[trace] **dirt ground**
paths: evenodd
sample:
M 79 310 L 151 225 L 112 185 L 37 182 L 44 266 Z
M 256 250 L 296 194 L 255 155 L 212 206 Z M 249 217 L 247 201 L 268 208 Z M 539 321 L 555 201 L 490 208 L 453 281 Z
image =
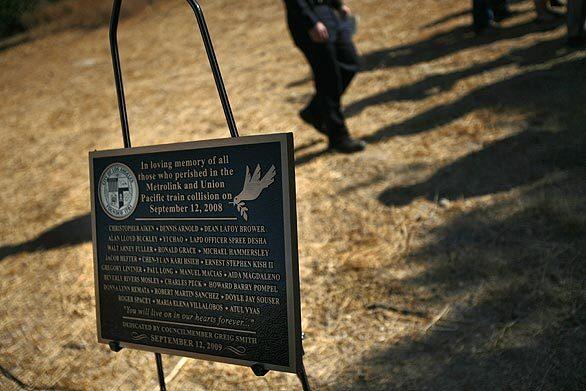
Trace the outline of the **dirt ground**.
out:
M 478 39 L 470 32 L 469 0 L 347 0 L 362 21 L 356 41 L 363 58 L 363 69 L 344 98 L 352 133 L 370 143 L 366 152 L 348 156 L 326 152 L 323 138 L 299 121 L 296 114 L 313 92 L 308 68 L 287 34 L 281 1 L 202 0 L 241 135 L 288 131 L 295 133 L 302 304 L 307 370 L 315 390 L 586 390 L 585 272 L 586 230 L 586 54 L 565 49 L 563 25 L 536 26 L 531 1 L 514 2 L 515 15 L 496 33 Z M 96 342 L 92 256 L 89 226 L 89 190 L 87 154 L 90 150 L 122 147 L 106 27 L 73 28 L 0 51 L 0 174 L 0 386 L 1 390 L 157 390 L 153 354 L 126 350 L 116 354 Z M 193 16 L 186 3 L 159 1 L 121 22 L 119 34 L 133 144 L 137 146 L 229 136 Z M 278 390 L 301 389 L 295 376 L 273 372 L 259 379 L 247 368 L 165 356 L 169 390 Z

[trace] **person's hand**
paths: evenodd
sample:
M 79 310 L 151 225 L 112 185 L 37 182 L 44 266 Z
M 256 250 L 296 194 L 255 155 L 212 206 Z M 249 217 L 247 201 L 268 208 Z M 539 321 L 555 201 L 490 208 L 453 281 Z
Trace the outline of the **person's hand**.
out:
M 309 35 L 312 40 L 313 41 L 317 43 L 323 43 L 327 42 L 329 38 L 329 34 L 327 29 L 325 25 L 321 22 L 317 22 L 314 27 L 309 30 Z
M 339 9 L 340 15 L 344 18 L 349 17 L 347 16 L 351 15 L 351 8 L 344 4 Z

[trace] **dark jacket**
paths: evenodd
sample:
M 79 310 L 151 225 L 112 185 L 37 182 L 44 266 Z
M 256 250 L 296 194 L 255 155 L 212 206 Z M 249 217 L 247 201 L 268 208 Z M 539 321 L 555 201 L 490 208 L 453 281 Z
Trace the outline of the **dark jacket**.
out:
M 305 30 L 308 30 L 314 27 L 319 20 L 313 10 L 314 4 L 311 0 L 284 0 L 286 6 L 287 12 L 290 18 L 297 19 L 301 23 Z M 335 8 L 339 8 L 343 5 L 342 0 L 328 0 L 328 4 Z

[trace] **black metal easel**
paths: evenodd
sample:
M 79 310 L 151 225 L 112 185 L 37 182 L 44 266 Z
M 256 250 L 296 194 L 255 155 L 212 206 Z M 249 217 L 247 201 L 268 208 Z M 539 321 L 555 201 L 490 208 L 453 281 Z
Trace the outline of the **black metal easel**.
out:
M 196 18 L 217 89 L 229 130 L 232 137 L 239 137 L 239 135 L 221 73 L 217 60 L 207 25 L 200 5 L 197 0 L 186 0 L 192 8 Z M 122 0 L 113 0 L 113 5 L 109 29 L 109 35 L 111 52 L 121 125 L 124 148 L 130 148 L 131 144 L 123 83 L 118 47 L 117 36 L 117 32 Z M 155 352 L 155 357 L 160 390 L 166 391 L 166 387 L 161 354 Z M 304 391 L 310 391 L 309 384 L 302 360 L 297 375 L 301 382 Z M 269 371 L 258 364 L 251 367 L 256 376 L 263 376 Z M 121 350 L 122 348 L 118 342 L 111 342 L 109 345 L 111 349 L 116 352 Z
M 230 132 L 232 137 L 239 137 L 238 132 L 229 101 L 215 53 L 207 25 L 200 4 L 195 0 L 187 0 L 195 14 L 205 48 L 225 115 Z M 124 145 L 125 148 L 130 148 L 131 146 L 126 107 L 117 40 L 117 30 L 122 0 L 114 0 L 109 31 L 110 43 L 117 94 Z

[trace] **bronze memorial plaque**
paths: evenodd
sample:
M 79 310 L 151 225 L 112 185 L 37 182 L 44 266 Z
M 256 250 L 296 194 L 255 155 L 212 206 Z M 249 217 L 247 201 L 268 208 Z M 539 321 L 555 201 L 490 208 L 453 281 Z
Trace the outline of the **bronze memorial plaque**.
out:
M 104 343 L 117 342 L 120 346 L 249 366 L 258 364 L 269 370 L 297 372 L 301 358 L 301 339 L 293 151 L 292 135 L 287 133 L 94 152 L 89 153 L 98 340 Z

